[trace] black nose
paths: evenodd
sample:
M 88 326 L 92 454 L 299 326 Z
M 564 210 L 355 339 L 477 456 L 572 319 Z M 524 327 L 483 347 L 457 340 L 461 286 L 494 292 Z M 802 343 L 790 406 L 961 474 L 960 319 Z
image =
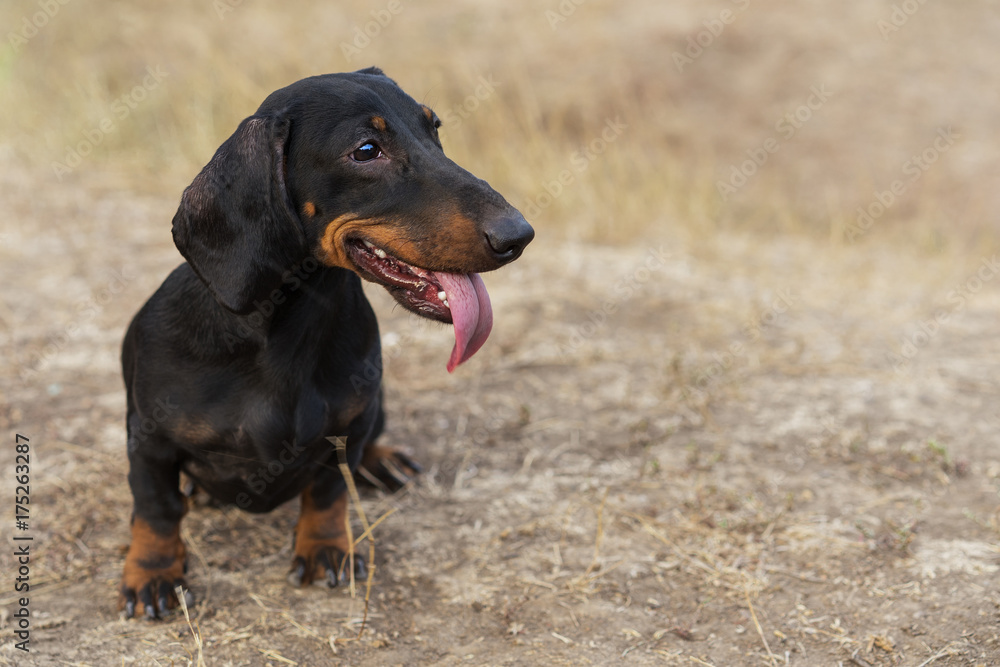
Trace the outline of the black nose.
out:
M 534 238 L 534 230 L 520 214 L 516 213 L 486 224 L 485 235 L 489 246 L 498 261 L 506 263 L 518 258 L 525 247 Z

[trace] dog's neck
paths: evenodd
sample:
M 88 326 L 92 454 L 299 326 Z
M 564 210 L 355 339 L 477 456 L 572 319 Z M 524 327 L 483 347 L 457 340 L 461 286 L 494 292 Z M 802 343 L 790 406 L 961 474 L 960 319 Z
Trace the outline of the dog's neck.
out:
M 282 284 L 269 292 L 266 298 L 255 301 L 253 310 L 243 315 L 235 315 L 241 336 L 254 348 L 254 353 L 266 355 L 273 361 L 268 367 L 306 370 L 322 365 L 322 358 L 334 348 L 351 350 L 360 359 L 368 357 L 378 343 L 377 322 L 362 289 L 360 278 L 353 272 L 338 267 L 328 267 L 308 260 L 284 273 Z

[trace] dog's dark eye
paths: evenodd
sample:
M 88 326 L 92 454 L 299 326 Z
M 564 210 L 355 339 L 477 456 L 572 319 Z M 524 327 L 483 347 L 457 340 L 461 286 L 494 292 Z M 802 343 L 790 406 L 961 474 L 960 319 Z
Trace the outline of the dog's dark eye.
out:
M 376 158 L 382 155 L 382 153 L 378 146 L 369 142 L 356 149 L 351 155 L 352 159 L 357 162 L 366 162 Z

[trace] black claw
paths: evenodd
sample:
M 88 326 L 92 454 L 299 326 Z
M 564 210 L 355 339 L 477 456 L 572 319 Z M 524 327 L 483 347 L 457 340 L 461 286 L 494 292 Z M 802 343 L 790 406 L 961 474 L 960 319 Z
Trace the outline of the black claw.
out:
M 356 473 L 357 479 L 362 482 L 388 493 L 396 491 L 412 481 L 416 475 L 422 472 L 423 468 L 409 456 L 401 452 L 394 451 L 377 460 L 371 467 L 361 466 Z
M 342 570 L 338 567 L 338 571 L 341 571 L 341 581 L 347 585 L 350 581 L 350 562 L 351 558 L 349 554 L 338 552 L 340 557 L 339 559 Z M 367 572 L 364 560 L 360 555 L 355 554 L 353 559 L 354 571 L 354 577 L 356 581 L 367 577 Z
M 380 461 L 384 480 L 397 488 L 401 487 L 410 481 L 411 477 L 399 466 L 402 462 L 397 455 L 396 459 L 390 458 L 386 458 Z
M 143 604 L 145 616 L 150 619 L 156 619 L 156 609 L 153 603 L 153 596 L 151 584 L 148 584 L 139 590 L 139 601 Z
M 168 603 L 171 593 L 171 588 L 169 584 L 165 582 L 161 582 L 157 602 L 157 609 L 160 615 L 163 616 L 168 612 Z
M 304 559 L 298 556 L 294 559 L 291 571 L 289 573 L 287 578 L 290 584 L 296 587 L 301 587 L 305 577 L 306 565 Z
M 126 619 L 130 619 L 134 617 L 136 604 L 135 599 L 135 593 L 129 590 L 126 594 L 126 600 L 124 610 Z
M 411 469 L 415 474 L 419 474 L 423 472 L 422 466 L 410 457 L 402 452 L 395 452 L 395 456 L 398 461 L 405 466 Z
M 327 551 L 324 549 L 318 552 L 315 557 L 315 564 L 317 567 L 322 566 L 326 572 L 325 582 L 328 587 L 337 587 L 337 582 L 336 569 L 331 560 Z M 336 557 L 332 561 L 336 563 Z M 320 583 L 318 579 L 316 583 Z
M 318 550 L 313 558 L 311 573 L 318 573 L 321 567 L 325 573 L 321 576 L 313 574 L 309 577 L 313 585 L 331 588 L 350 583 L 350 556 L 334 547 L 327 547 Z M 306 579 L 307 571 L 307 565 L 305 559 L 300 556 L 296 556 L 287 578 L 290 584 L 297 587 L 301 587 Z M 354 558 L 354 577 L 356 581 L 366 579 L 368 575 L 367 565 L 364 559 L 356 554 Z
M 340 582 L 346 585 L 350 584 L 351 577 L 349 555 L 345 553 L 339 554 L 337 571 L 339 575 Z

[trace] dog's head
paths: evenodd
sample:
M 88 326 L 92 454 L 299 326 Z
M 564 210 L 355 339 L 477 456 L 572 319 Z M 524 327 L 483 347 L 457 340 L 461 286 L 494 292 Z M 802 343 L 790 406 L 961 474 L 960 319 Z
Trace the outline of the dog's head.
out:
M 517 258 L 535 234 L 521 214 L 487 184 L 445 157 L 438 135 L 439 120 L 431 109 L 414 101 L 378 69 L 372 68 L 360 72 L 309 77 L 271 94 L 252 117 L 245 119 L 184 193 L 173 223 L 173 237 L 179 250 L 223 306 L 236 313 L 246 313 L 280 283 L 283 272 L 310 255 L 327 266 L 344 268 L 385 287 L 401 305 L 420 315 L 455 325 L 456 344 L 448 365 L 449 371 L 472 355 L 484 343 L 492 324 L 492 310 L 479 272 L 494 270 Z

